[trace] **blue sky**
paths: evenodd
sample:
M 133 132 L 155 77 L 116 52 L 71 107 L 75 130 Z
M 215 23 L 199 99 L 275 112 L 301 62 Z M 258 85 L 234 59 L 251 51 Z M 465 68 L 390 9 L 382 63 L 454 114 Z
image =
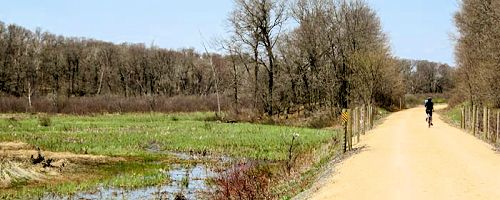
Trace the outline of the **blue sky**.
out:
M 453 20 L 454 13 L 459 9 L 459 5 L 458 0 L 414 0 L 410 1 L 402 0 L 370 0 L 369 2 L 378 14 L 381 19 L 384 31 L 388 34 L 390 40 L 393 53 L 397 56 L 405 58 L 422 59 L 447 63 L 453 65 L 454 63 L 454 46 L 453 35 L 457 35 Z
M 228 26 L 226 20 L 233 6 L 232 0 L 87 0 L 0 0 L 0 20 L 8 24 L 13 23 L 32 29 L 39 27 L 46 31 L 67 36 L 73 36 L 93 38 L 117 43 L 126 42 L 154 44 L 164 48 L 180 49 L 186 47 L 193 47 L 202 51 L 202 41 L 222 37 L 227 34 Z M 369 4 L 376 10 L 382 21 L 384 30 L 388 35 L 391 42 L 392 52 L 399 57 L 417 59 L 425 59 L 453 64 L 453 42 L 450 37 L 454 32 L 454 27 L 452 19 L 453 14 L 458 8 L 457 0 L 415 0 L 411 1 L 395 0 L 368 0 Z M 203 40 L 200 31 L 203 35 Z

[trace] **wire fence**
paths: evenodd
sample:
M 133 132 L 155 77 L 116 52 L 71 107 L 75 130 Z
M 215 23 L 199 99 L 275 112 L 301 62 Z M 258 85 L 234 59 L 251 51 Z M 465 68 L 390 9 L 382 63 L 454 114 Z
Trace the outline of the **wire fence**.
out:
M 344 109 L 342 113 L 342 119 L 344 127 L 344 152 L 349 151 L 353 149 L 353 142 L 360 143 L 360 136 L 366 134 L 366 132 L 372 129 L 374 125 L 374 122 L 377 111 L 376 107 L 369 105 L 364 105 L 350 109 Z
M 492 143 L 500 143 L 500 110 L 490 108 L 473 105 L 471 106 L 463 106 L 461 109 L 461 128 L 469 132 L 473 135 L 485 141 Z

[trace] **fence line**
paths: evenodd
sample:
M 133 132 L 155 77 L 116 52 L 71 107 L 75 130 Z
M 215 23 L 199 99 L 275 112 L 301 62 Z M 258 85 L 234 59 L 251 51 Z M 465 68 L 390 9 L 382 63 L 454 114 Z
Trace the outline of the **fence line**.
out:
M 460 127 L 475 136 L 485 141 L 492 143 L 500 144 L 500 110 L 496 110 L 489 108 L 485 106 L 482 107 L 474 105 L 472 106 L 464 106 L 461 108 L 461 112 Z
M 342 119 L 344 123 L 344 152 L 352 150 L 354 139 L 356 139 L 356 143 L 359 143 L 361 140 L 361 135 L 365 135 L 367 131 L 371 130 L 373 128 L 376 111 L 376 107 L 369 105 L 364 105 L 349 109 L 344 109 L 342 113 Z

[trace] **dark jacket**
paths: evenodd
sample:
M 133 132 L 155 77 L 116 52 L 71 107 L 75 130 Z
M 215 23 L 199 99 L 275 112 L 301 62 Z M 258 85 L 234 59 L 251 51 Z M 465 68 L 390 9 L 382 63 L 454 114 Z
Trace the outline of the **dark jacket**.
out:
M 427 110 L 433 110 L 433 102 L 430 100 L 428 100 L 425 104 L 426 111 Z

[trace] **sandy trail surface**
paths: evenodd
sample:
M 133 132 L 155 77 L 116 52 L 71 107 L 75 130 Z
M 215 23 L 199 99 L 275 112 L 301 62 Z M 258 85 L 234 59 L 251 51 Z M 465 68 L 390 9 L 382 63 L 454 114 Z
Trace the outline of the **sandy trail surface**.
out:
M 434 114 L 434 127 L 430 128 L 426 127 L 424 107 L 420 107 L 392 114 L 379 126 L 367 134 L 356 147 L 364 147 L 361 152 L 347 159 L 335 167 L 335 171 L 316 192 L 312 195 L 311 199 L 341 199 L 354 200 L 377 199 L 465 199 L 470 200 L 485 199 L 500 200 L 500 154 L 494 151 L 491 146 L 468 134 L 443 122 L 438 115 Z

